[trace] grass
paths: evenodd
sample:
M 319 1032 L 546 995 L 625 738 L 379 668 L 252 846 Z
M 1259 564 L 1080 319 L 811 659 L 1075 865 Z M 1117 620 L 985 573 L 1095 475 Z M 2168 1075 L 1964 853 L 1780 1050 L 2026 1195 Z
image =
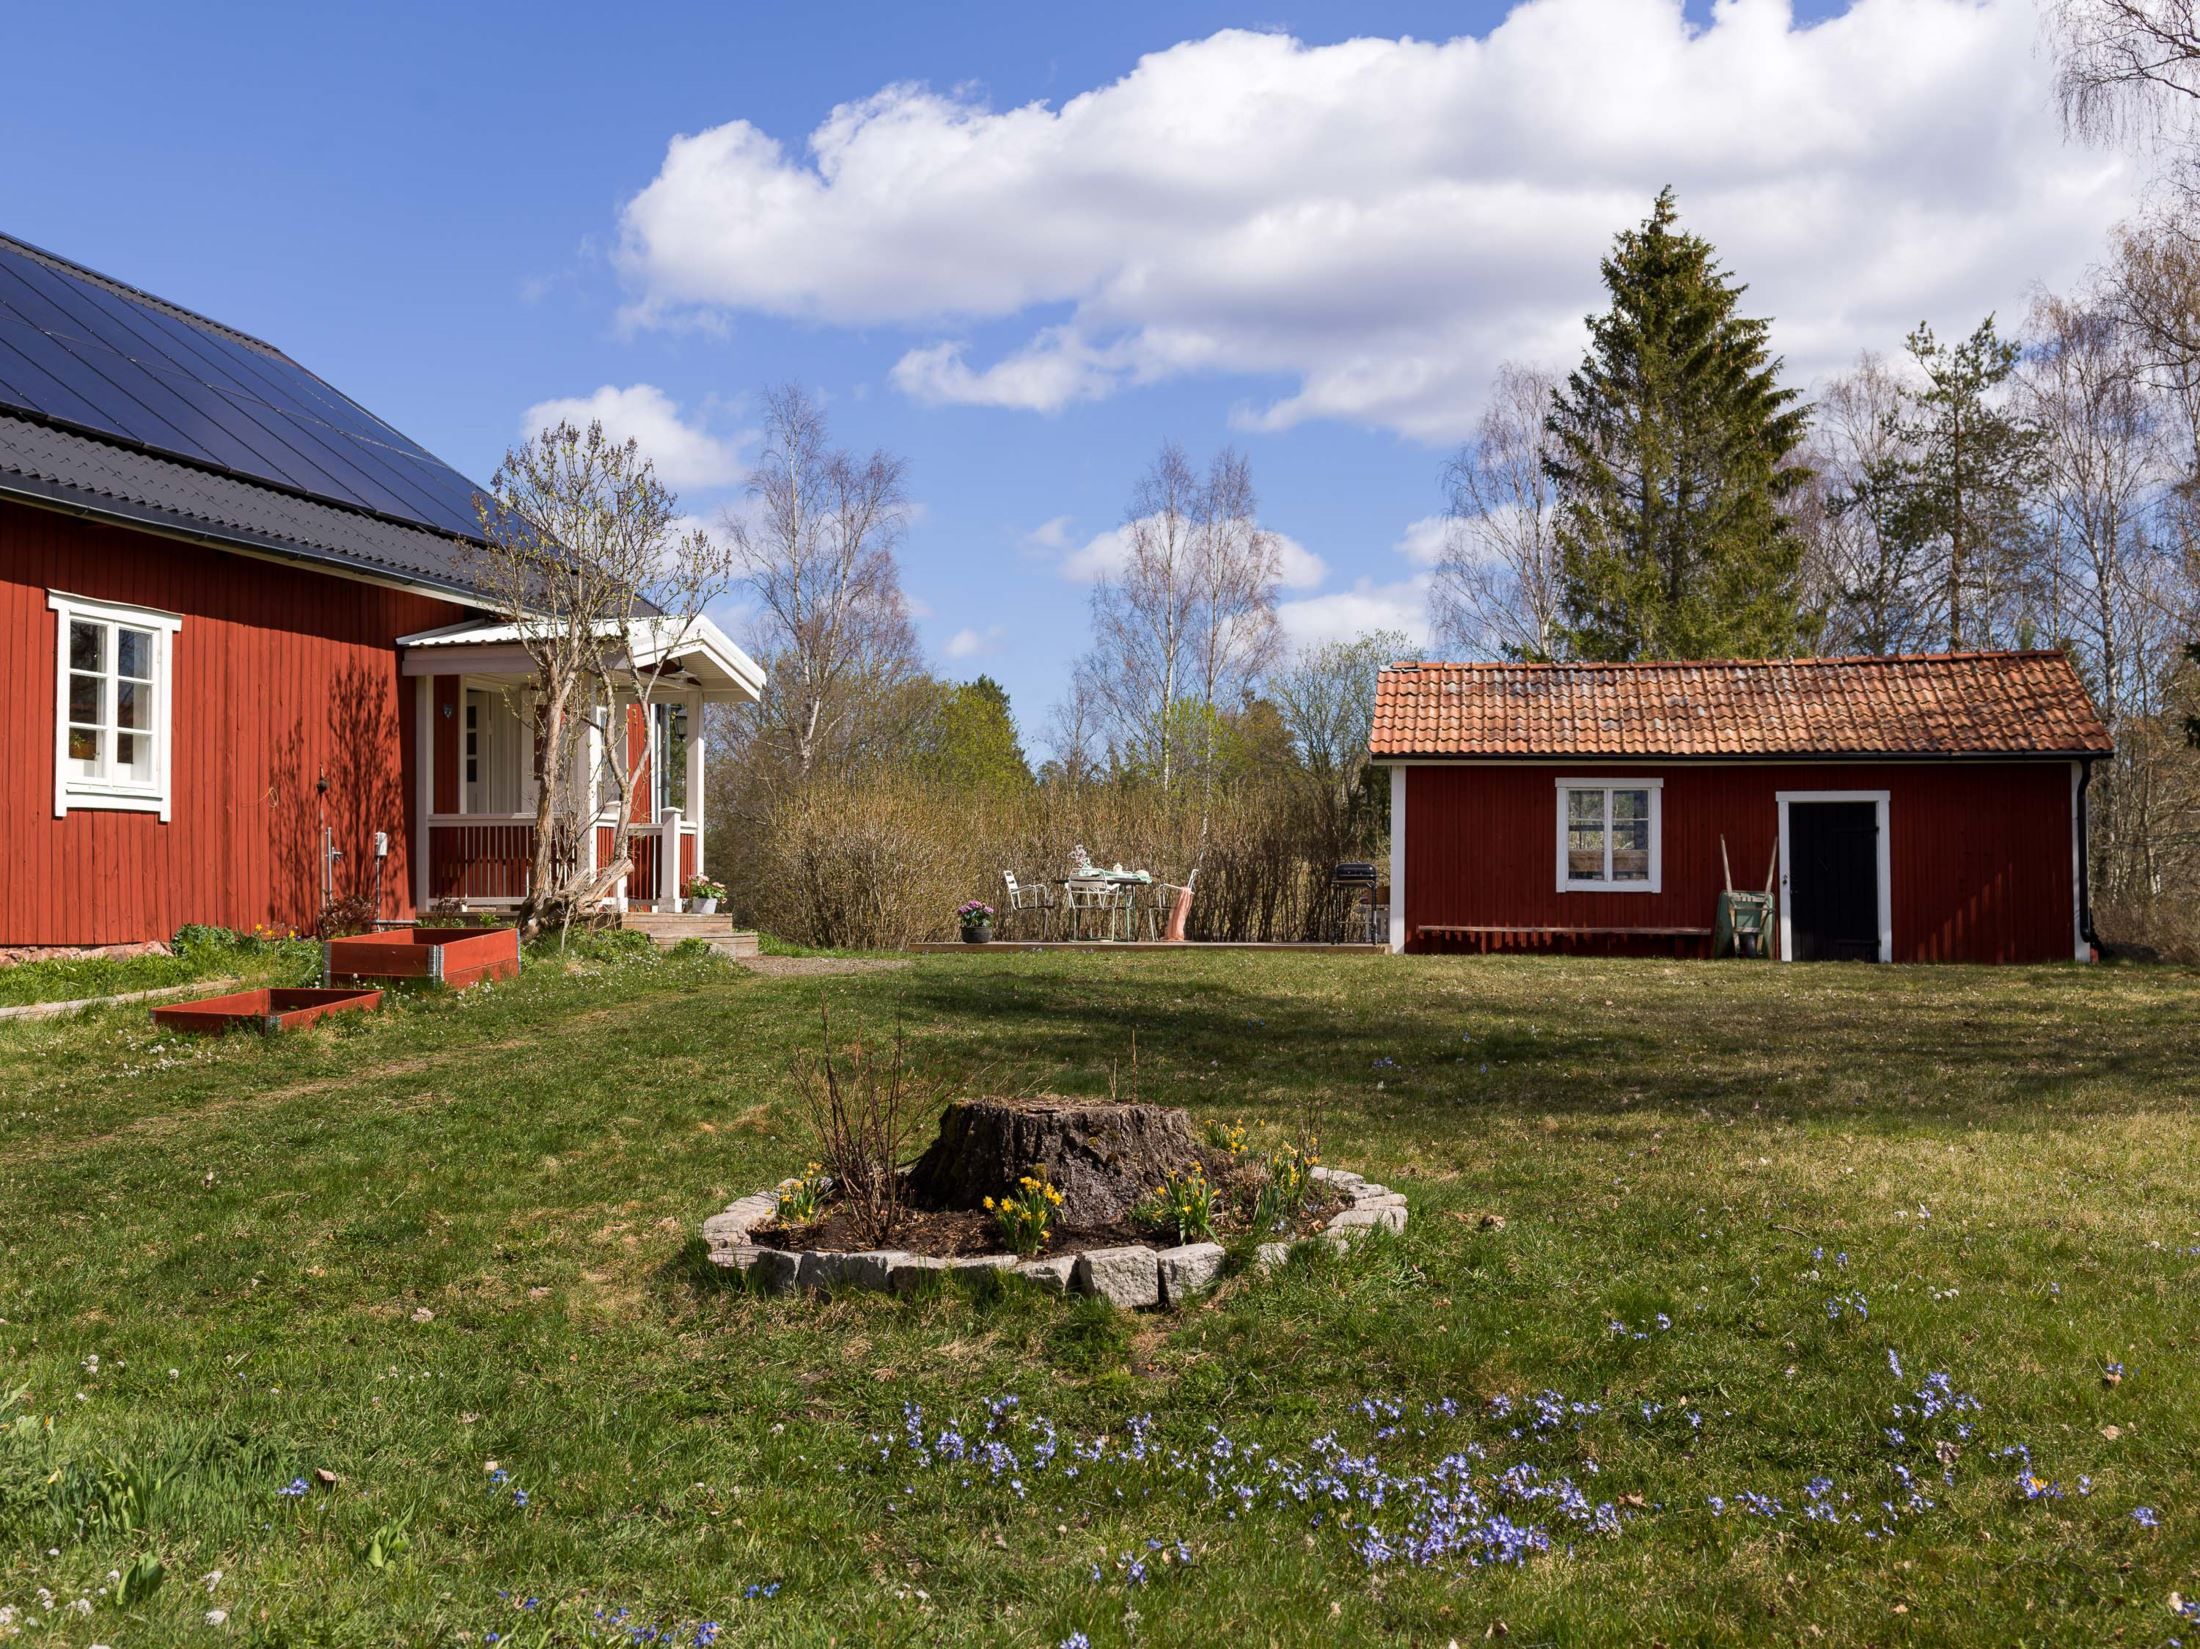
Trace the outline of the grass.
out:
M 0 1028 L 0 1599 L 28 1644 L 593 1642 L 597 1609 L 730 1644 L 1942 1644 L 2200 1641 L 2168 1599 L 2200 1594 L 2200 1129 L 2192 1107 L 2200 974 L 2188 969 L 1813 969 L 1535 959 L 958 955 L 833 980 L 762 980 L 716 962 L 605 952 L 541 962 L 515 985 L 399 1002 L 391 1011 L 276 1040 L 178 1041 L 151 1034 L 141 1010 Z M 786 1070 L 821 989 L 844 1035 L 906 1023 L 920 1057 L 942 1072 L 988 1063 L 1069 1092 L 1126 1080 L 1135 1028 L 1142 1096 L 1283 1128 L 1312 1099 L 1328 1105 L 1331 1156 L 1407 1190 L 1414 1220 L 1404 1237 L 1238 1277 L 1205 1308 L 1130 1319 L 1008 1286 L 902 1300 L 751 1298 L 699 1262 L 700 1217 L 808 1156 Z M 1367 1524 L 1401 1544 L 1416 1529 L 1413 1482 L 1448 1453 L 1517 1525 L 1548 1530 L 1551 1550 L 1474 1566 L 1369 1564 Z M 1281 1498 L 1268 1454 L 1357 1485 L 1357 1502 Z M 1979 1409 L 1924 1417 L 1914 1394 L 1943 1370 Z M 1506 1495 L 1567 1479 L 1585 1494 L 1590 1525 L 1557 1496 Z M 950 1423 L 1016 1458 L 933 1447 Z M 2014 1446 L 2061 1497 L 2025 1499 Z M 920 1405 L 929 1465 L 898 1439 Z
M 177 946 L 172 953 L 122 957 L 92 955 L 34 960 L 0 967 L 0 1007 L 81 1000 L 178 986 L 205 979 L 234 978 L 244 984 L 291 983 L 319 970 L 319 946 L 311 942 L 210 936 Z

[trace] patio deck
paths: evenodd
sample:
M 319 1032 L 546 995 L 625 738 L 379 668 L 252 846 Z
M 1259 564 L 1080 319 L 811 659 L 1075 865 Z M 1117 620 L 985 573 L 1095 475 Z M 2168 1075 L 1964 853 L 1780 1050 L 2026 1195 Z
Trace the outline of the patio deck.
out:
M 1120 953 L 1139 952 L 1211 953 L 1228 951 L 1289 952 L 1316 954 L 1387 954 L 1386 944 L 1314 942 L 1126 941 L 1107 940 L 1045 941 L 1005 940 L 997 938 L 985 944 L 966 944 L 958 941 L 913 943 L 909 948 L 917 953 L 940 954 L 968 952 L 976 954 L 999 951 Z

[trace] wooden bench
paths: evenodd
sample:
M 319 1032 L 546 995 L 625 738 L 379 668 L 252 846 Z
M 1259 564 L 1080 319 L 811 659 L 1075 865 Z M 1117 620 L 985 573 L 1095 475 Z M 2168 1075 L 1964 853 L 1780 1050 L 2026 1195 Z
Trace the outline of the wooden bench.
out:
M 1708 951 L 1713 929 L 1707 926 L 1563 926 L 1420 924 L 1414 929 L 1415 937 L 1463 941 L 1467 948 L 1478 951 L 1562 949 L 1583 941 L 1640 941 L 1671 946 L 1675 955 Z

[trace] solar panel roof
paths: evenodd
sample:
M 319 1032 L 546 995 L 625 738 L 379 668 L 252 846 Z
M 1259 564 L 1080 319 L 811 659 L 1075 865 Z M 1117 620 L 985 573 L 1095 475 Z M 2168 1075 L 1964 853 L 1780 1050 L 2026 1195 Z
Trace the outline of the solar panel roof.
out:
M 473 483 L 275 348 L 255 338 L 0 234 L 0 408 L 11 408 L 224 472 L 444 533 L 479 538 Z

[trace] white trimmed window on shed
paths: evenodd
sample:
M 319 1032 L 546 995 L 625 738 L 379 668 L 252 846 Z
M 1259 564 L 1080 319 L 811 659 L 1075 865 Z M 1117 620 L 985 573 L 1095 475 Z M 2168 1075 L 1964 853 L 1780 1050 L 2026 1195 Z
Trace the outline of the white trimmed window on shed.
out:
M 183 621 L 178 615 L 48 591 L 57 626 L 54 807 L 57 818 L 73 810 L 100 809 L 156 812 L 164 822 L 171 816 L 173 647 Z
M 1654 778 L 1561 778 L 1556 781 L 1556 871 L 1558 891 L 1659 892 L 1662 873 L 1662 781 Z

